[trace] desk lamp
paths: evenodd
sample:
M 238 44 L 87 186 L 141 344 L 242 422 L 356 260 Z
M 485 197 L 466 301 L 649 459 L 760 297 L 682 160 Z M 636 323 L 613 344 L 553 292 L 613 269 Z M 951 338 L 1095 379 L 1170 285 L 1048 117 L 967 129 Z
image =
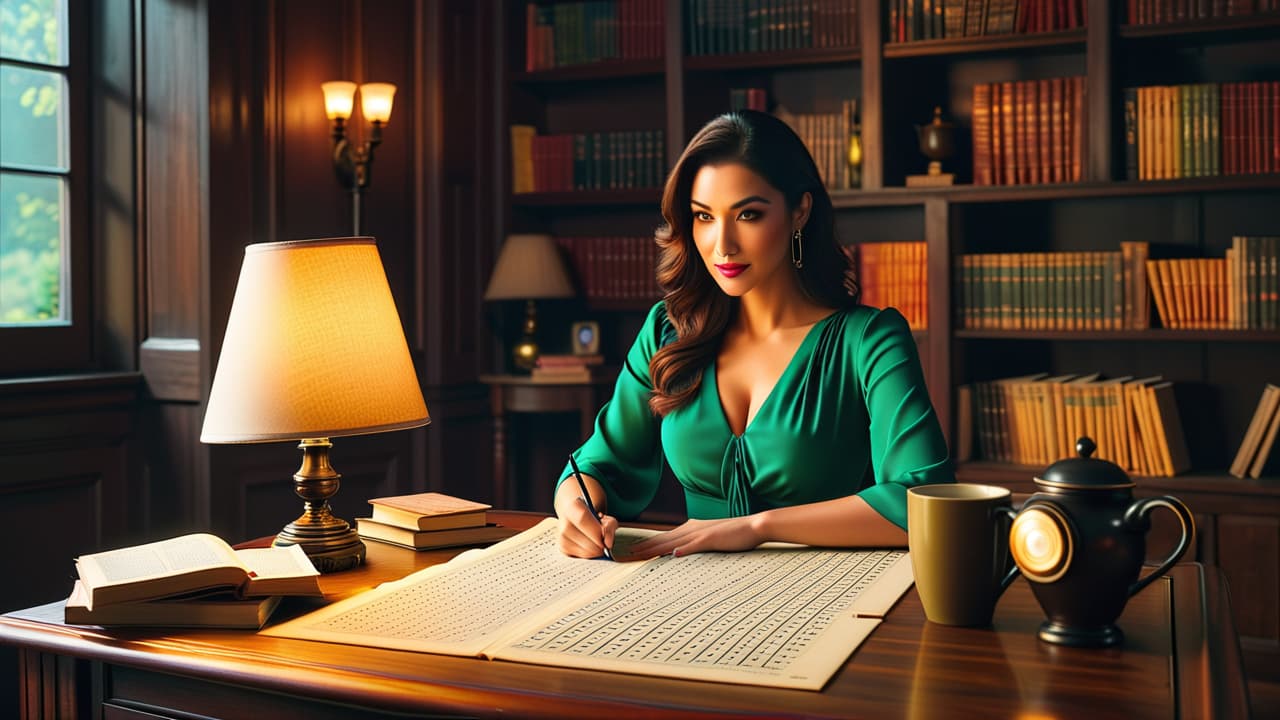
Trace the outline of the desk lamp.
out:
M 529 371 L 535 366 L 539 351 L 536 342 L 536 299 L 565 298 L 574 296 L 574 291 L 556 243 L 550 235 L 538 234 L 516 234 L 508 236 L 502 248 L 484 296 L 485 300 L 526 300 L 526 310 L 522 339 L 512 348 L 515 366 Z
M 371 237 L 349 237 L 254 244 L 247 246 L 205 415 L 201 439 L 205 443 L 256 443 L 301 440 L 302 465 L 294 476 L 295 491 L 304 501 L 305 512 L 276 536 L 274 546 L 300 545 L 321 572 L 333 572 L 361 565 L 366 550 L 351 525 L 333 515 L 327 500 L 338 491 L 340 476 L 329 464 L 330 438 L 414 428 L 431 422 L 375 242 Z

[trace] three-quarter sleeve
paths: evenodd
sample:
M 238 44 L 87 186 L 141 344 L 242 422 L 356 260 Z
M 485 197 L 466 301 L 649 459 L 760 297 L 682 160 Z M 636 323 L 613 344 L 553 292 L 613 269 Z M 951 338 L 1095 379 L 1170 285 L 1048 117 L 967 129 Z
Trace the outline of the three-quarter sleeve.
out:
M 609 514 L 622 518 L 633 518 L 647 507 L 657 492 L 661 476 L 662 458 L 660 443 L 660 421 L 649 408 L 649 398 L 653 387 L 649 371 L 649 361 L 666 335 L 672 333 L 663 303 L 659 302 L 652 308 L 626 357 L 611 398 L 598 412 L 592 436 L 572 454 L 581 471 L 599 480 L 606 492 Z M 572 475 L 572 468 L 566 463 L 560 482 Z
M 906 529 L 906 491 L 912 486 L 955 481 L 946 443 L 928 394 L 913 337 L 905 320 L 896 310 L 890 308 L 877 313 L 864 326 L 857 353 L 859 378 L 870 420 L 870 451 L 876 482 L 858 494 L 876 511 L 901 528 Z

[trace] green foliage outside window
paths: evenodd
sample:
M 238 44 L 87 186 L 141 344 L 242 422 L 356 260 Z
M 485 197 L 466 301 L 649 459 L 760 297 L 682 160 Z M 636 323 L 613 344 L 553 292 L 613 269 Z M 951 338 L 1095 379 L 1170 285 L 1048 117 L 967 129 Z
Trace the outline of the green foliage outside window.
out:
M 0 162 L 11 168 L 18 164 L 35 172 L 0 172 L 0 324 L 40 323 L 64 319 L 62 309 L 63 223 L 63 177 L 59 174 L 43 174 L 39 169 L 64 170 L 60 131 L 63 76 L 57 72 L 47 72 L 7 63 L 0 66 L 0 84 L 5 100 L 0 106 Z M 64 62 L 61 0 L 0 0 L 0 60 L 13 59 L 56 66 Z

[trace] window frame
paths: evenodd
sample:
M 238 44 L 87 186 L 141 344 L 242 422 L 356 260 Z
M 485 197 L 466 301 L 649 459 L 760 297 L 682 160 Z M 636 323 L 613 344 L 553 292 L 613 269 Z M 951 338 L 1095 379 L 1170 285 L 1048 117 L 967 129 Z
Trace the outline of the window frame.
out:
M 65 96 L 67 171 L 36 171 L 19 166 L 4 168 L 4 172 L 63 178 L 66 184 L 61 212 L 67 238 L 66 281 L 62 291 L 69 299 L 67 310 L 70 323 L 64 325 L 0 326 L 0 377 L 93 369 L 95 324 L 94 277 L 91 224 L 91 134 L 93 126 L 91 114 L 89 0 L 68 0 L 64 19 L 66 23 L 67 55 L 65 67 L 8 58 L 2 60 L 7 64 L 36 70 L 64 73 L 67 91 Z

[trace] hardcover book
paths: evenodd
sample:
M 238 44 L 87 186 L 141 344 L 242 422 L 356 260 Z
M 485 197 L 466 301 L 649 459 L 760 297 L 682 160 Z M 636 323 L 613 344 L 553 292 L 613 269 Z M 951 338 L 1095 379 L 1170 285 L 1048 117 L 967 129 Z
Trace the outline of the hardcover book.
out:
M 375 498 L 368 500 L 372 507 L 372 517 L 377 522 L 411 530 L 424 531 L 483 526 L 489 505 L 434 492 Z
M 278 595 L 257 598 L 241 599 L 229 594 L 195 598 L 176 598 L 147 601 L 125 602 L 90 607 L 88 591 L 78 579 L 65 606 L 65 623 L 86 625 L 170 627 L 207 627 L 257 629 L 262 627 L 281 602 L 282 597 Z
M 242 597 L 281 595 L 321 595 L 318 572 L 300 546 L 293 546 L 236 550 L 216 536 L 201 533 L 181 536 L 151 543 L 82 556 L 75 563 L 85 591 L 85 606 L 92 612 L 104 605 L 223 591 Z

